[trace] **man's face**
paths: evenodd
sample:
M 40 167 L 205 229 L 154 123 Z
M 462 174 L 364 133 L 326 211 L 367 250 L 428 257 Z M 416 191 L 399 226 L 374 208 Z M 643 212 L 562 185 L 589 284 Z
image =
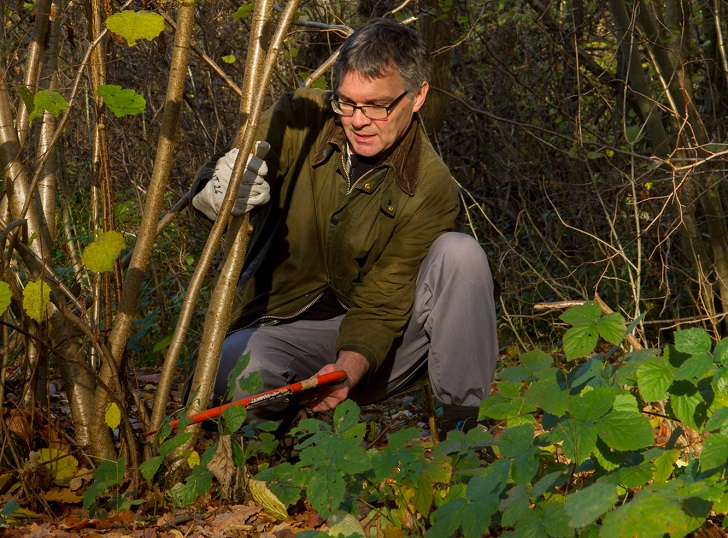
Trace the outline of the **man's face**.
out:
M 386 154 L 405 134 L 415 113 L 423 106 L 429 85 L 425 81 L 414 96 L 407 95 L 392 108 L 387 119 L 376 120 L 368 119 L 360 109 L 355 109 L 352 116 L 341 116 L 341 122 L 352 151 L 356 154 L 365 157 L 385 158 Z M 406 90 L 399 72 L 393 68 L 383 77 L 372 79 L 362 76 L 356 72 L 345 74 L 335 97 L 340 101 L 357 105 L 369 105 L 388 106 Z

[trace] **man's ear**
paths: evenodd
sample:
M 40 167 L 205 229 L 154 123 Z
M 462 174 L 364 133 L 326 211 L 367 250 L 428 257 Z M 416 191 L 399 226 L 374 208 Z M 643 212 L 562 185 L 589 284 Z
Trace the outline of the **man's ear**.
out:
M 424 104 L 429 89 L 429 85 L 427 81 L 423 81 L 421 86 L 415 95 L 413 101 L 413 113 L 418 112 Z

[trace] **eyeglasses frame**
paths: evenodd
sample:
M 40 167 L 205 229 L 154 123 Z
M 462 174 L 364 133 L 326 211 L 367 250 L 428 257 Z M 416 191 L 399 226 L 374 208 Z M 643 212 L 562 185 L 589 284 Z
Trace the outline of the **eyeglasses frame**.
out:
M 364 116 L 371 120 L 378 121 L 388 119 L 392 111 L 396 106 L 409 92 L 406 89 L 401 95 L 396 98 L 387 106 L 375 105 L 356 105 L 346 102 L 343 104 L 353 107 L 351 114 L 344 114 L 340 107 L 342 103 L 341 101 L 332 97 L 330 102 L 335 113 L 341 116 L 348 117 L 352 117 L 357 109 L 361 111 Z M 383 108 L 387 115 L 383 118 L 371 118 L 365 110 L 367 108 Z

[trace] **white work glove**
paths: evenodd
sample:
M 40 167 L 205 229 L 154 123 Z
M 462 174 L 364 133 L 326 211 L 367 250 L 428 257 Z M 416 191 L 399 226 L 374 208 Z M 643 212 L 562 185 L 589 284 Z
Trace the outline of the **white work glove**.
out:
M 250 211 L 254 207 L 267 203 L 270 199 L 270 187 L 264 178 L 268 171 L 268 166 L 263 160 L 271 146 L 265 141 L 257 141 L 255 147 L 255 153 L 249 155 L 236 200 L 232 212 L 232 216 L 239 216 Z M 198 194 L 192 199 L 192 205 L 212 220 L 216 219 L 219 214 L 232 174 L 233 169 L 239 150 L 236 148 L 229 151 L 217 161 L 212 177 Z

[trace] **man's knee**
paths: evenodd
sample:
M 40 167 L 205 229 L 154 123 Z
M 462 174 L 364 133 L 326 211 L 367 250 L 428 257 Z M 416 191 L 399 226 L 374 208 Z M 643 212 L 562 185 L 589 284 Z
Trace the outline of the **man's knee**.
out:
M 458 274 L 469 273 L 480 276 L 484 276 L 491 280 L 492 276 L 487 256 L 479 243 L 472 236 L 457 232 L 449 232 L 440 236 L 431 247 L 427 257 L 440 259 L 443 266 Z

